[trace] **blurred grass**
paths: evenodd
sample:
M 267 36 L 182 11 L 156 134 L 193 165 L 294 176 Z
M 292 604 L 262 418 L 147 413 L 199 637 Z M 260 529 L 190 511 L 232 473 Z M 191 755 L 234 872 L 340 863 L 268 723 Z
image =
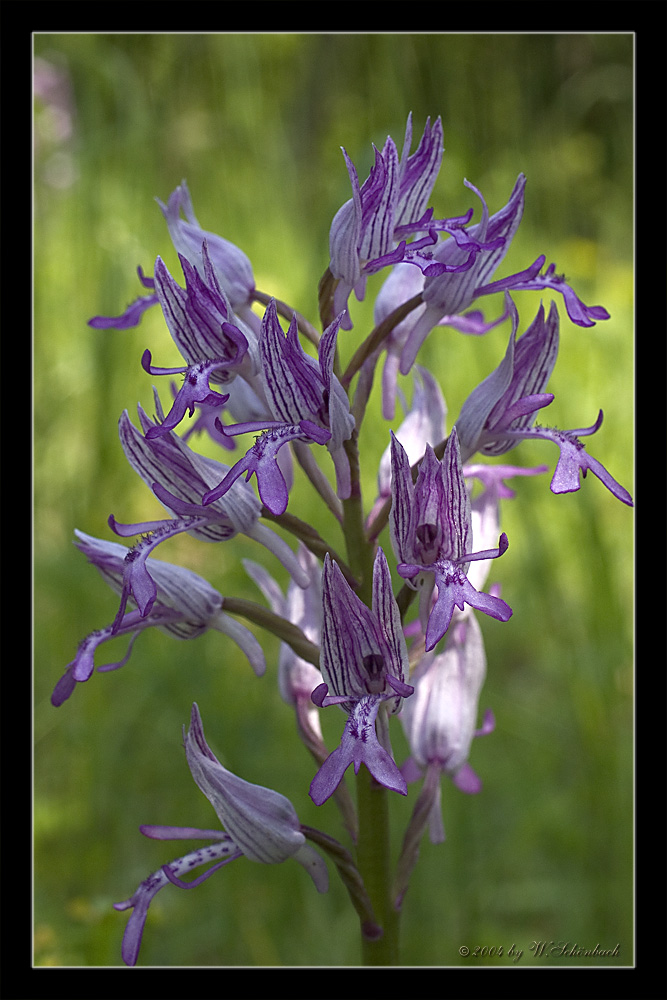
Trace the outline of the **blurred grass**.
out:
M 59 70 L 61 83 L 35 108 L 35 779 L 35 963 L 60 966 L 118 966 L 125 919 L 110 907 L 173 855 L 138 834 L 140 822 L 212 826 L 212 810 L 191 781 L 181 746 L 181 727 L 198 701 L 209 741 L 225 764 L 246 778 L 290 796 L 302 821 L 338 833 L 337 813 L 330 802 L 317 811 L 306 794 L 314 768 L 294 737 L 292 717 L 274 686 L 276 643 L 266 642 L 268 675 L 258 681 L 227 638 L 210 634 L 188 644 L 145 633 L 123 671 L 96 676 L 57 711 L 49 695 L 84 634 L 111 621 L 116 600 L 71 544 L 73 528 L 111 538 L 105 519 L 138 520 L 161 509 L 126 464 L 117 437 L 117 417 L 140 402 L 152 413 L 152 384 L 138 363 L 146 346 L 163 366 L 179 359 L 158 312 L 152 309 L 135 331 L 92 331 L 85 323 L 95 314 L 117 315 L 141 291 L 135 266 L 150 274 L 157 253 L 180 275 L 155 196 L 163 200 L 186 177 L 201 225 L 237 243 L 252 259 L 258 284 L 316 320 L 317 282 L 328 261 L 328 229 L 334 213 L 350 194 L 340 146 L 345 145 L 363 178 L 387 133 L 401 143 L 408 110 L 419 136 L 427 115 L 443 117 L 446 153 L 431 203 L 438 214 L 457 214 L 472 205 L 463 177 L 482 189 L 492 212 L 504 205 L 520 170 L 528 176 L 525 216 L 499 277 L 524 267 L 542 251 L 566 273 L 585 302 L 605 305 L 613 318 L 588 330 L 572 326 L 561 308 L 561 353 L 552 381 L 550 420 L 565 428 L 589 425 L 602 407 L 606 422 L 587 446 L 625 487 L 633 489 L 632 37 L 626 35 L 35 35 L 36 69 Z M 553 497 L 546 477 L 517 482 L 517 499 L 503 511 L 511 548 L 494 573 L 515 613 L 509 623 L 483 622 L 490 670 L 481 705 L 495 710 L 497 731 L 473 744 L 472 763 L 484 781 L 484 793 L 471 798 L 444 784 L 445 845 L 424 844 L 403 915 L 404 964 L 472 964 L 458 956 L 459 945 L 521 947 L 528 965 L 530 941 L 554 939 L 621 949 L 615 964 L 633 963 L 632 872 L 633 515 L 590 476 L 575 495 Z M 189 894 L 166 889 L 152 905 L 140 960 L 143 965 L 344 965 L 358 962 L 357 922 L 333 871 L 329 895 L 319 898 L 293 863 L 268 869 L 242 860 Z M 466 395 L 503 356 L 508 331 L 503 326 L 480 340 L 435 330 L 420 355 L 442 383 L 452 424 Z M 259 599 L 240 569 L 240 556 L 261 561 L 285 583 L 282 570 L 248 540 L 215 549 L 185 538 L 160 555 L 204 574 L 222 592 Z M 375 406 L 364 429 L 366 497 L 373 500 L 377 462 L 389 436 Z M 512 456 L 525 465 L 556 461 L 551 445 L 522 445 Z M 348 357 L 369 323 L 374 284 L 355 312 Z M 318 526 L 320 513 L 307 486 L 290 509 Z M 413 800 L 393 802 L 397 847 Z M 523 330 L 536 313 L 537 298 L 517 295 Z M 331 709 L 322 720 L 333 746 L 343 719 Z M 397 729 L 397 757 L 406 748 Z

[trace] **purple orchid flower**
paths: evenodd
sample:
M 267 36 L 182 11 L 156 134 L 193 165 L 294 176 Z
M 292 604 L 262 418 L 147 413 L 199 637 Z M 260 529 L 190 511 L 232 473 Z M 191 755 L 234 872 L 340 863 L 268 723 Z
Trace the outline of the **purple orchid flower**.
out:
M 204 277 L 205 264 L 203 258 L 202 245 L 206 244 L 218 283 L 231 304 L 232 309 L 255 331 L 257 318 L 250 308 L 255 285 L 251 263 L 247 257 L 238 247 L 214 233 L 203 231 L 196 218 L 185 180 L 171 195 L 166 206 L 157 198 L 164 215 L 173 244 L 181 259 L 185 258 Z M 158 303 L 159 297 L 155 289 L 154 279 L 146 277 L 141 268 L 137 268 L 141 284 L 152 290 L 152 294 L 138 298 L 118 317 L 94 317 L 89 322 L 90 326 L 97 329 L 127 329 L 138 325 L 145 311 Z M 186 220 L 181 219 L 181 211 L 185 214 Z
M 471 211 L 464 216 L 433 221 L 433 209 L 426 209 L 442 161 L 442 125 L 439 117 L 432 127 L 428 118 L 417 151 L 410 155 L 412 139 L 412 117 L 410 113 L 407 122 L 404 143 L 400 159 L 393 139 L 388 137 L 381 153 L 375 148 L 375 162 L 366 181 L 360 186 L 356 169 L 343 148 L 354 197 L 340 208 L 333 220 L 330 232 L 330 272 L 337 281 L 333 300 L 334 312 L 343 314 L 341 324 L 343 329 L 352 329 L 347 303 L 352 290 L 359 300 L 363 299 L 367 275 L 407 260 L 427 274 L 441 274 L 452 270 L 459 272 L 471 267 L 482 246 L 470 238 L 464 227 L 472 215 Z M 436 244 L 438 230 L 448 232 L 467 255 L 465 260 L 452 263 L 436 260 L 427 248 Z M 428 234 L 408 244 L 406 238 L 420 233 Z
M 488 207 L 480 191 L 465 179 L 464 184 L 479 197 L 482 205 L 482 216 L 480 222 L 466 229 L 468 238 L 484 246 L 476 256 L 473 265 L 461 273 L 455 272 L 433 273 L 425 275 L 422 294 L 426 308 L 412 324 L 411 329 L 402 331 L 403 342 L 400 359 L 400 372 L 406 375 L 413 365 L 420 347 L 435 325 L 450 325 L 467 334 L 480 335 L 489 331 L 499 320 L 487 325 L 478 311 L 463 317 L 463 311 L 471 306 L 483 287 L 505 257 L 522 218 L 524 205 L 525 176 L 520 174 L 507 204 L 493 216 L 489 216 Z M 433 252 L 433 261 L 451 266 L 463 260 L 464 251 L 455 240 L 446 239 Z
M 482 727 L 476 728 L 479 696 L 486 676 L 486 659 L 481 631 L 475 616 L 467 610 L 464 614 L 456 613 L 444 651 L 439 654 L 428 653 L 423 657 L 413 675 L 415 690 L 413 697 L 404 704 L 400 717 L 412 754 L 402 769 L 407 780 L 412 780 L 426 770 L 431 804 L 423 813 L 428 817 L 431 843 L 439 843 L 445 839 L 440 802 L 440 775 L 447 774 L 458 788 L 468 794 L 477 794 L 481 789 L 481 781 L 467 761 L 473 737 L 489 734 L 494 728 L 493 714 L 487 709 Z
M 142 614 L 148 614 L 157 595 L 157 588 L 147 568 L 147 558 L 158 545 L 170 538 L 184 532 L 206 542 L 226 541 L 240 532 L 263 545 L 280 560 L 300 586 L 308 586 L 309 577 L 286 542 L 267 526 L 259 523 L 261 506 L 250 485 L 242 482 L 234 483 L 224 497 L 204 506 L 200 497 L 229 472 L 229 466 L 197 454 L 173 432 L 155 436 L 150 432 L 162 424 L 152 421 L 139 406 L 138 412 L 143 434 L 132 425 L 126 410 L 119 420 L 119 436 L 128 461 L 171 515 L 171 519 L 122 524 L 111 515 L 109 525 L 115 533 L 123 537 L 145 535 L 133 548 L 125 563 L 124 584 L 117 621 L 120 626 L 127 599 L 132 595 Z M 155 392 L 156 409 L 160 420 L 162 415 L 159 399 Z
M 524 439 L 541 438 L 553 441 L 560 448 L 560 456 L 550 485 L 553 493 L 573 492 L 580 488 L 579 471 L 585 477 L 588 470 L 598 477 L 614 496 L 629 506 L 634 505 L 631 496 L 607 471 L 601 463 L 587 453 L 578 438 L 595 433 L 602 424 L 602 410 L 595 424 L 587 428 L 565 431 L 533 425 L 537 411 L 551 404 L 555 396 L 545 390 L 557 358 L 559 335 L 559 317 L 556 305 L 552 302 L 547 319 L 542 304 L 534 321 L 522 336 L 516 341 L 518 318 L 517 310 L 507 296 L 513 320 L 513 326 L 505 356 L 497 368 L 474 390 L 463 404 L 457 424 L 463 461 L 467 461 L 476 452 L 493 456 L 505 453 Z
M 210 749 L 205 738 L 198 706 L 193 704 L 189 731 L 184 736 L 186 757 L 194 781 L 210 802 L 226 831 L 185 827 L 143 825 L 139 828 L 146 837 L 161 840 L 200 839 L 215 841 L 211 845 L 191 852 L 163 866 L 143 882 L 129 899 L 113 905 L 117 911 L 132 910 L 124 934 L 121 954 L 125 963 L 132 967 L 137 961 L 149 907 L 157 892 L 170 883 L 184 889 L 195 888 L 229 862 L 244 857 L 261 864 L 278 864 L 292 858 L 300 863 L 312 878 L 318 893 L 328 890 L 328 873 L 324 860 L 307 842 L 291 800 L 274 790 L 245 781 L 223 767 Z M 182 880 L 183 875 L 210 862 L 216 862 L 201 875 L 190 881 Z
M 516 444 L 514 440 L 501 436 L 504 427 L 523 428 L 532 423 L 538 410 L 550 404 L 554 397 L 545 390 L 557 359 L 559 344 L 559 315 L 556 305 L 552 302 L 547 320 L 542 304 L 533 323 L 517 342 L 518 313 L 510 297 L 506 292 L 507 311 L 512 319 L 512 328 L 506 353 L 500 365 L 466 398 L 456 423 L 463 463 L 478 451 L 486 455 L 496 456 L 504 453 Z
M 349 462 L 342 446 L 351 435 L 356 422 L 350 412 L 348 398 L 333 370 L 336 341 L 340 320 L 340 316 L 325 330 L 320 341 L 317 361 L 306 353 L 299 342 L 296 319 L 292 319 L 286 337 L 279 323 L 275 302 L 271 300 L 265 312 L 260 337 L 261 374 L 264 398 L 274 419 L 243 422 L 224 429 L 230 435 L 258 431 L 264 431 L 246 454 L 203 499 L 205 505 L 219 499 L 242 474 L 246 472 L 246 480 L 255 474 L 262 503 L 275 515 L 283 514 L 288 504 L 288 487 L 277 459 L 280 449 L 291 441 L 326 444 L 334 462 L 339 497 L 349 496 L 350 484 Z
M 400 161 L 394 141 L 389 136 L 381 153 L 375 148 L 375 163 L 366 181 L 360 186 L 356 170 L 345 149 L 343 151 L 354 196 L 340 208 L 333 220 L 330 233 L 330 271 L 338 281 L 334 297 L 334 312 L 339 313 L 347 310 L 347 301 L 353 288 L 362 299 L 366 275 L 387 264 L 402 260 L 407 247 L 403 240 L 395 251 L 396 227 L 405 226 L 410 230 L 422 217 L 439 171 L 443 153 L 442 119 L 437 119 L 432 128 L 428 118 L 421 141 L 413 156 L 409 155 L 412 138 L 412 114 L 407 119 L 404 145 Z M 347 314 L 343 321 L 343 328 L 350 329 L 351 323 Z
M 349 765 L 353 763 L 356 774 L 363 762 L 378 783 L 402 794 L 407 794 L 406 784 L 392 756 L 389 741 L 386 711 L 398 712 L 402 699 L 412 694 L 412 687 L 405 682 L 408 675 L 407 651 L 397 604 L 393 595 L 390 571 L 382 549 L 378 549 L 374 563 L 372 608 L 368 608 L 357 596 L 346 581 L 338 565 L 326 555 L 322 575 L 322 602 L 323 612 L 320 668 L 325 681 L 312 692 L 313 703 L 321 707 L 338 703 L 348 715 L 340 746 L 329 755 L 311 782 L 310 797 L 319 806 L 334 793 Z
M 437 325 L 451 326 L 467 334 L 482 335 L 507 317 L 507 313 L 488 324 L 480 312 L 461 313 L 481 297 L 501 291 L 537 289 L 555 291 L 563 295 L 568 314 L 573 322 L 586 327 L 594 325 L 596 321 L 610 318 L 608 312 L 600 306 L 588 307 L 578 297 L 562 276 L 555 275 L 555 265 L 550 265 L 544 274 L 539 274 L 547 259 L 542 254 L 527 269 L 493 282 L 489 280 L 505 256 L 521 221 L 524 205 L 525 176 L 519 175 L 507 205 L 489 218 L 487 204 L 480 192 L 467 181 L 463 183 L 477 194 L 482 203 L 482 218 L 478 224 L 465 228 L 468 239 L 482 246 L 472 265 L 459 275 L 450 266 L 463 259 L 463 250 L 453 239 L 445 240 L 432 252 L 433 260 L 448 265 L 448 271 L 439 275 L 435 269 L 424 271 L 423 296 L 426 309 L 409 317 L 410 323 L 404 324 L 401 333 L 402 346 L 400 360 L 400 373 L 407 374 L 415 361 L 419 349 L 431 330 Z
M 156 593 L 145 615 L 138 608 L 124 613 L 110 625 L 89 634 L 80 644 L 74 660 L 69 663 L 65 673 L 55 686 L 51 700 L 53 705 L 59 706 L 71 696 L 77 684 L 89 680 L 95 668 L 94 659 L 98 646 L 117 636 L 129 636 L 130 640 L 126 655 L 119 661 L 99 666 L 98 673 L 119 669 L 128 661 L 136 638 L 145 629 L 155 627 L 179 639 L 192 639 L 211 629 L 222 632 L 234 640 L 244 653 L 258 677 L 264 673 L 266 666 L 261 646 L 252 633 L 244 626 L 222 611 L 224 599 L 204 578 L 180 566 L 148 558 L 145 571 Z M 115 592 L 121 594 L 125 589 L 126 561 L 132 550 L 119 543 L 97 539 L 76 530 L 76 544 Z M 123 611 L 127 602 L 127 597 L 123 603 Z
M 392 432 L 392 504 L 390 523 L 392 545 L 399 563 L 398 572 L 413 588 L 421 590 L 420 617 L 426 636 L 426 651 L 433 649 L 447 631 L 455 607 L 462 609 L 468 604 L 501 621 L 508 620 L 513 611 L 502 599 L 477 591 L 466 576 L 470 561 L 494 559 L 506 552 L 508 544 L 506 535 L 501 533 L 498 547 L 473 553 L 470 502 L 462 470 L 457 432 L 454 426 L 448 439 L 442 462 L 438 461 L 432 448 L 428 446 L 415 483 L 412 478 L 409 460 L 401 444 Z M 433 587 L 437 585 L 437 599 L 432 606 Z
M 150 351 L 146 350 L 142 358 L 144 370 L 153 375 L 184 374 L 183 386 L 178 392 L 171 410 L 162 428 L 154 429 L 154 433 L 163 433 L 179 424 L 188 410 L 192 417 L 196 403 L 223 407 L 229 397 L 211 390 L 209 382 L 226 386 L 240 374 L 251 382 L 258 368 L 258 348 L 256 334 L 232 313 L 231 307 L 218 282 L 205 243 L 202 249 L 204 277 L 182 256 L 181 262 L 187 286 L 183 290 L 172 278 L 162 260 L 157 258 L 155 272 L 155 285 L 164 316 L 173 340 L 186 362 L 184 367 L 166 368 L 153 366 Z

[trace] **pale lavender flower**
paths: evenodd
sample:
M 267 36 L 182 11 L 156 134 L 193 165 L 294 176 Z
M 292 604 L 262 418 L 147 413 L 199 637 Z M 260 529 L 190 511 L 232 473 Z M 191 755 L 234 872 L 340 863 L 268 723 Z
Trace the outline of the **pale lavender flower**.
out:
M 401 371 L 401 357 L 406 343 L 428 308 L 424 301 L 394 327 L 384 341 L 381 350 L 386 352 L 382 373 L 382 411 L 385 419 L 393 420 L 398 389 L 398 376 Z M 423 293 L 425 277 L 420 270 L 408 262 L 394 266 L 380 288 L 374 304 L 374 322 L 377 327 L 397 308 L 414 297 Z M 436 326 L 450 326 L 465 334 L 472 335 L 482 335 L 508 318 L 506 312 L 492 322 L 485 322 L 483 314 L 476 309 L 459 315 L 445 315 L 432 324 Z M 375 356 L 365 363 L 374 366 L 377 360 Z
M 350 763 L 357 774 L 362 762 L 379 784 L 406 795 L 406 784 L 392 756 L 388 733 L 386 709 L 393 713 L 399 710 L 402 699 L 412 694 L 412 687 L 405 682 L 408 675 L 407 651 L 398 608 L 393 594 L 390 571 L 382 549 L 378 549 L 374 563 L 372 608 L 368 608 L 357 596 L 346 581 L 338 565 L 326 555 L 322 577 L 323 612 L 320 668 L 324 681 L 311 695 L 317 706 L 340 705 L 348 715 L 340 746 L 330 754 L 311 783 L 310 796 L 319 806 L 334 793 Z
M 222 394 L 211 388 L 210 383 L 228 387 L 239 375 L 254 385 L 259 365 L 258 333 L 234 314 L 230 303 L 221 285 L 205 241 L 199 251 L 198 270 L 184 254 L 179 256 L 185 279 L 185 289 L 178 285 L 159 256 L 156 261 L 154 278 L 141 280 L 153 288 L 173 340 L 186 364 L 176 367 L 161 367 L 153 365 L 150 350 L 143 351 L 142 366 L 151 375 L 183 375 L 182 387 L 177 390 L 172 407 L 162 425 L 151 430 L 153 436 L 164 433 L 176 427 L 188 412 L 191 417 L 197 405 L 221 408 L 229 400 L 229 393 Z M 123 328 L 137 323 L 145 307 L 153 303 L 146 299 L 132 305 L 124 318 L 103 320 L 98 317 L 90 323 L 98 328 L 112 326 Z
M 432 448 L 428 446 L 415 483 L 413 483 L 409 460 L 401 444 L 392 432 L 392 504 L 390 523 L 392 545 L 399 563 L 398 572 L 412 587 L 421 591 L 420 617 L 426 636 L 426 651 L 432 649 L 447 631 L 455 607 L 462 609 L 468 604 L 501 621 L 507 621 L 512 613 L 511 608 L 501 599 L 476 591 L 466 576 L 470 561 L 499 557 L 506 551 L 508 543 L 505 533 L 500 535 L 498 548 L 473 552 L 470 501 L 462 471 L 457 433 L 454 426 L 448 439 L 442 462 L 438 461 Z M 433 586 L 437 586 L 437 600 L 432 604 Z
M 317 361 L 306 353 L 299 342 L 296 319 L 292 319 L 286 337 L 279 323 L 275 303 L 271 299 L 263 318 L 260 339 L 261 376 L 264 396 L 273 418 L 241 423 L 225 428 L 225 433 L 233 435 L 250 432 L 263 431 L 246 454 L 215 487 L 204 496 L 204 503 L 209 504 L 220 498 L 241 475 L 256 476 L 259 494 L 265 506 L 276 515 L 284 513 L 288 502 L 288 487 L 277 459 L 280 449 L 291 441 L 326 444 L 333 460 L 340 497 L 349 496 L 350 484 L 349 464 L 343 445 L 353 432 L 355 421 L 350 412 L 348 398 L 333 370 L 340 316 L 326 328 L 320 340 Z
M 330 271 L 338 281 L 334 299 L 334 312 L 339 313 L 347 309 L 347 301 L 353 288 L 362 299 L 366 274 L 403 258 L 407 246 L 403 240 L 396 249 L 396 228 L 402 225 L 413 226 L 422 218 L 440 167 L 443 151 L 441 118 L 437 119 L 432 128 L 428 118 L 419 147 L 413 155 L 409 156 L 412 140 L 412 114 L 408 118 L 403 149 L 400 161 L 394 141 L 388 136 L 382 152 L 375 149 L 375 163 L 366 181 L 360 186 L 356 169 L 344 148 L 343 151 L 354 196 L 339 209 L 332 222 L 330 234 Z M 347 316 L 343 321 L 343 328 L 352 328 Z
M 561 453 L 550 485 L 553 493 L 573 492 L 580 488 L 579 472 L 585 477 L 588 469 L 603 482 L 613 495 L 629 506 L 634 505 L 631 496 L 607 471 L 601 463 L 587 453 L 578 438 L 596 432 L 602 424 L 602 410 L 592 427 L 566 431 L 533 425 L 537 411 L 551 404 L 555 396 L 545 390 L 557 358 L 559 333 L 559 318 L 556 306 L 552 303 L 546 320 L 542 304 L 534 321 L 522 336 L 516 341 L 518 318 L 515 306 L 510 302 L 513 326 L 505 356 L 499 365 L 470 395 L 463 404 L 457 424 L 463 462 L 476 453 L 493 456 L 505 453 L 524 439 L 543 438 L 558 444 Z
M 225 864 L 244 856 L 250 860 L 264 864 L 277 864 L 293 858 L 303 866 L 312 879 L 318 892 L 326 892 L 328 888 L 328 871 L 322 857 L 307 843 L 295 810 L 289 799 L 274 790 L 247 782 L 226 769 L 217 759 L 206 742 L 198 706 L 193 703 L 189 730 L 184 735 L 186 758 L 194 781 L 210 802 L 226 831 L 167 826 L 141 826 L 141 833 L 155 839 L 212 839 L 216 843 L 190 853 L 167 864 L 144 881 L 129 899 L 113 905 L 117 911 L 133 909 L 123 937 L 122 956 L 127 965 L 136 965 L 149 906 L 157 892 L 170 883 L 184 889 L 196 887 Z M 201 875 L 188 883 L 180 876 L 211 861 L 217 862 Z
M 479 197 L 482 205 L 482 216 L 480 222 L 465 229 L 469 238 L 484 245 L 471 267 L 461 273 L 455 272 L 434 273 L 425 276 L 422 294 L 426 308 L 412 325 L 403 342 L 400 361 L 400 372 L 407 375 L 415 360 L 419 349 L 429 333 L 437 325 L 450 325 L 465 333 L 478 335 L 486 333 L 497 321 L 485 323 L 480 313 L 461 316 L 473 303 L 507 254 L 512 240 L 518 228 L 523 214 L 525 179 L 524 175 L 519 175 L 507 205 L 490 217 L 488 207 L 480 191 L 466 179 L 465 185 Z M 440 242 L 433 252 L 434 262 L 450 265 L 463 261 L 464 252 L 452 238 Z
M 75 658 L 68 665 L 65 673 L 56 685 L 51 700 L 56 707 L 69 698 L 77 684 L 89 680 L 95 668 L 94 659 L 97 647 L 116 636 L 127 636 L 130 640 L 126 654 L 121 660 L 99 666 L 98 673 L 119 669 L 128 661 L 136 638 L 145 629 L 155 627 L 179 639 L 192 639 L 212 629 L 222 632 L 238 644 L 258 676 L 264 673 L 266 666 L 262 649 L 258 641 L 247 628 L 223 611 L 224 598 L 204 578 L 180 566 L 148 558 L 144 568 L 149 581 L 144 587 L 156 592 L 145 614 L 138 609 L 122 613 L 113 623 L 88 635 L 79 645 Z M 122 594 L 126 586 L 126 561 L 133 551 L 119 543 L 98 539 L 76 530 L 78 547 L 116 593 Z M 137 584 L 138 593 L 142 594 L 141 585 Z M 123 612 L 127 602 L 127 596 L 123 602 Z
M 456 423 L 463 463 L 478 451 L 485 455 L 499 455 L 514 447 L 516 441 L 502 437 L 503 427 L 523 428 L 533 423 L 537 410 L 550 404 L 554 397 L 545 390 L 557 359 L 559 344 L 559 317 L 556 305 L 552 302 L 547 320 L 542 305 L 529 329 L 517 340 L 518 315 L 515 305 L 506 293 L 507 308 L 512 320 L 512 328 L 506 353 L 501 364 L 466 398 Z
M 235 312 L 253 326 L 256 317 L 249 311 L 256 285 L 251 263 L 247 255 L 231 242 L 214 233 L 202 229 L 195 215 L 188 187 L 185 181 L 169 197 L 167 206 L 157 199 L 164 215 L 173 244 L 179 255 L 185 256 L 201 273 L 204 263 L 202 257 L 202 245 L 206 243 L 216 275 Z
M 486 676 L 486 659 L 481 631 L 475 615 L 467 610 L 464 614 L 456 613 L 443 652 L 439 654 L 428 653 L 422 658 L 412 678 L 415 687 L 414 696 L 405 702 L 400 716 L 410 747 L 412 756 L 402 769 L 409 781 L 425 770 L 448 775 L 459 789 L 469 794 L 479 793 L 482 783 L 468 762 L 473 737 L 488 734 L 494 727 L 493 714 L 487 710 L 481 729 L 476 728 L 479 696 Z M 445 839 L 440 802 L 440 781 L 430 780 L 432 800 L 428 811 L 431 842 L 438 843 Z
M 559 446 L 560 454 L 550 485 L 552 492 L 558 494 L 578 491 L 580 487 L 580 472 L 583 479 L 590 470 L 617 499 L 629 506 L 634 506 L 632 498 L 628 491 L 616 481 L 599 461 L 587 453 L 583 444 L 579 439 L 597 432 L 602 424 L 604 411 L 600 410 L 594 424 L 588 427 L 564 431 L 556 428 L 547 428 L 536 426 L 517 432 L 504 432 L 508 435 L 526 439 L 541 438 L 551 441 Z

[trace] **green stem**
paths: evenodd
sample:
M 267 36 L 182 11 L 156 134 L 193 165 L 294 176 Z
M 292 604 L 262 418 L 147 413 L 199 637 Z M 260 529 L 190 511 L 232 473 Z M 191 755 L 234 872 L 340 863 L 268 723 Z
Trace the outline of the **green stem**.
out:
M 255 289 L 252 295 L 253 300 L 267 307 L 272 298 L 274 299 L 277 313 L 289 321 L 295 316 L 298 330 L 307 337 L 316 348 L 319 343 L 319 335 L 317 331 L 309 321 L 299 313 L 291 308 L 289 305 L 268 294 Z
M 367 540 L 364 524 L 364 516 L 361 490 L 357 432 L 355 428 L 351 437 L 344 445 L 350 465 L 351 490 L 349 498 L 343 501 L 343 531 L 350 570 L 357 583 L 355 589 L 359 597 L 370 607 L 372 599 L 372 580 L 375 545 Z
M 381 966 L 398 965 L 398 912 L 392 904 L 392 880 L 389 829 L 388 791 L 374 780 L 366 768 L 362 765 L 357 776 L 357 800 L 359 831 L 357 847 L 357 866 L 367 892 L 372 908 L 383 931 L 382 937 L 371 939 L 362 935 L 362 960 L 364 965 Z
M 337 552 L 326 540 L 321 537 L 315 528 L 297 517 L 286 512 L 280 515 L 276 515 L 263 506 L 261 517 L 274 522 L 303 542 L 312 553 L 322 560 L 327 552 L 333 560 L 337 562 L 347 581 L 354 587 L 357 582 L 350 569 Z
M 353 356 L 340 380 L 343 386 L 347 389 L 352 379 L 363 364 L 382 344 L 392 331 L 409 313 L 422 304 L 423 299 L 420 293 L 393 310 L 372 332 L 360 346 Z
M 315 843 L 331 857 L 347 890 L 353 905 L 359 916 L 363 938 L 373 939 L 382 935 L 367 892 L 358 870 L 351 855 L 338 841 L 326 834 L 314 828 L 302 825 L 301 830 L 304 835 Z
M 276 614 L 263 606 L 242 598 L 225 597 L 223 603 L 223 612 L 239 615 L 270 632 L 291 647 L 298 656 L 315 666 L 319 666 L 320 647 L 309 640 L 298 626 Z
M 382 929 L 382 935 L 371 936 L 362 929 L 361 942 L 363 964 L 368 965 L 398 965 L 398 914 L 392 904 L 391 893 L 392 879 L 390 849 L 388 791 L 374 780 L 366 767 L 362 764 L 357 775 L 358 834 L 357 845 L 357 867 L 378 923 Z M 343 502 L 343 528 L 350 568 L 359 582 L 356 592 L 368 607 L 372 607 L 372 584 L 375 543 L 366 537 L 361 489 L 356 430 L 345 446 L 350 465 L 351 479 L 350 497 Z

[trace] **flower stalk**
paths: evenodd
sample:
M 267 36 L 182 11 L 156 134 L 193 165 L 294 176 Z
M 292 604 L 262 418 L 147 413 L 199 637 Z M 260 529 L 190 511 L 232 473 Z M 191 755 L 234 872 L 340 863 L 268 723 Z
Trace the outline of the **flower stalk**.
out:
M 382 935 L 370 935 L 365 931 L 363 921 L 361 932 L 362 964 L 372 966 L 398 965 L 398 915 L 392 906 L 391 891 L 389 808 L 387 789 L 377 782 L 366 767 L 361 766 L 356 777 L 358 831 L 356 850 L 358 871 L 382 931 Z M 364 528 L 357 432 L 346 443 L 346 452 L 350 460 L 352 489 L 351 495 L 344 503 L 344 530 L 348 559 L 361 582 L 356 591 L 369 608 L 372 603 L 371 583 L 375 544 L 367 538 Z
M 367 769 L 361 768 L 356 778 L 359 831 L 357 847 L 357 864 L 373 908 L 383 932 L 382 937 L 370 939 L 363 935 L 361 943 L 363 964 L 371 966 L 391 966 L 399 964 L 399 912 L 393 907 L 388 791 L 374 779 Z
M 511 292 L 533 290 L 562 296 L 569 320 L 586 329 L 609 317 L 603 306 L 586 306 L 544 256 L 510 276 L 495 278 L 522 221 L 526 178 L 520 173 L 506 204 L 492 213 L 478 188 L 464 181 L 481 213 L 437 218 L 429 204 L 444 152 L 442 121 L 427 119 L 415 151 L 409 114 L 402 149 L 388 136 L 364 182 L 344 149 L 352 197 L 332 217 L 328 265 L 317 287 L 322 332 L 283 300 L 257 290 L 251 262 L 240 248 L 200 226 L 184 181 L 161 206 L 186 287 L 156 258 L 153 278 L 137 271 L 145 293 L 117 317 L 93 317 L 93 329 L 136 328 L 147 310 L 158 306 L 183 363 L 164 368 L 144 349 L 141 365 L 150 376 L 182 376 L 164 409 L 156 388 L 154 417 L 138 407 L 138 427 L 124 411 L 117 427 L 127 461 L 166 512 L 163 518 L 126 523 L 111 514 L 107 523 L 115 536 L 137 539 L 130 547 L 77 532 L 77 545 L 116 594 L 116 614 L 106 626 L 88 634 L 53 690 L 52 705 L 61 707 L 94 674 L 97 649 L 117 636 L 129 642 L 123 659 L 96 667 L 105 674 L 126 665 L 139 633 L 151 627 L 190 643 L 212 629 L 239 648 L 257 677 L 271 678 L 294 721 L 294 732 L 316 765 L 307 792 L 316 808 L 333 798 L 350 838 L 349 849 L 326 832 L 301 824 L 295 806 L 283 794 L 230 772 L 208 747 L 198 706 L 190 701 L 190 727 L 183 732 L 187 763 L 195 783 L 215 810 L 221 829 L 144 824 L 140 831 L 155 840 L 210 840 L 162 866 L 114 909 L 129 913 L 120 954 L 127 965 L 136 965 L 151 900 L 164 888 L 192 889 L 231 863 L 300 864 L 319 893 L 328 891 L 327 857 L 334 864 L 360 923 L 362 964 L 375 967 L 399 965 L 399 918 L 425 834 L 437 845 L 445 840 L 440 781 L 448 778 L 462 793 L 478 794 L 483 784 L 469 763 L 473 738 L 493 732 L 492 709 L 477 717 L 488 662 L 476 612 L 506 623 L 513 612 L 487 574 L 510 545 L 501 527 L 501 504 L 516 497 L 504 480 L 546 471 L 478 461 L 503 455 L 524 440 L 554 443 L 560 452 L 551 481 L 552 494 L 577 492 L 588 470 L 622 503 L 632 507 L 632 497 L 581 443 L 602 428 L 602 410 L 592 425 L 566 431 L 535 424 L 535 417 L 556 399 L 546 387 L 557 359 L 561 325 L 556 304 L 541 306 L 523 334 Z M 447 405 L 437 378 L 416 361 L 423 342 L 446 327 L 476 340 L 508 320 L 512 325 L 504 355 L 494 371 L 469 393 L 455 422 L 446 429 Z M 285 589 L 264 565 L 245 558 L 241 564 L 267 604 L 221 593 L 200 575 L 154 557 L 155 549 L 175 538 L 232 547 L 238 534 L 252 540 L 290 576 Z M 382 416 L 388 423 L 373 505 L 363 503 L 360 433 L 381 357 Z M 374 302 L 374 328 L 355 343 L 349 302 L 364 299 L 368 279 L 382 271 L 387 274 Z M 343 536 L 340 553 L 323 530 L 294 513 L 303 474 L 325 516 Z M 391 862 L 391 795 L 412 798 L 396 870 Z M 235 460 L 231 466 L 196 451 L 188 442 L 202 431 Z M 323 737 L 320 712 L 334 706 L 341 722 L 339 744 L 330 752 Z M 488 321 L 475 305 L 496 291 L 504 294 L 503 312 Z M 279 639 L 279 649 L 270 661 L 254 633 L 238 617 Z M 396 761 L 390 734 L 400 724 L 410 748 L 408 760 Z M 356 806 L 345 776 L 351 766 L 355 774 Z M 254 442 L 239 455 L 237 441 L 254 434 Z

